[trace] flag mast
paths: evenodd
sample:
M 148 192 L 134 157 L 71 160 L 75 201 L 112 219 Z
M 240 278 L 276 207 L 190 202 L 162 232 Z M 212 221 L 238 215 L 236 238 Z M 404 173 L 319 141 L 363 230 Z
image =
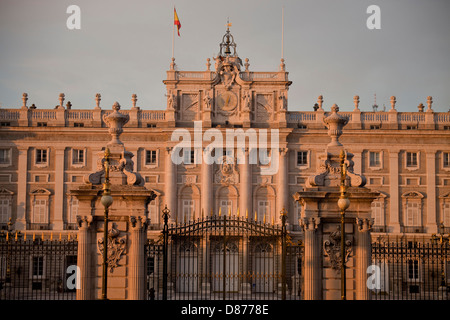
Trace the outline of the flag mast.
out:
M 281 44 L 281 59 L 284 59 L 284 5 L 282 8 L 282 27 Z

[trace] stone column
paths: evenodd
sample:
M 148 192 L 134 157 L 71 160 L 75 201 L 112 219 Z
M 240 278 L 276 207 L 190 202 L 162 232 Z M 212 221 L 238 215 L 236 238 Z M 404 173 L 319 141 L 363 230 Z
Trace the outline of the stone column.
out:
M 130 241 L 131 239 L 129 258 L 130 256 L 129 293 L 129 300 L 145 300 L 146 284 L 146 272 L 145 268 L 146 264 L 145 257 L 145 251 L 144 247 L 146 242 L 147 218 L 144 216 L 130 216 Z
M 390 181 L 390 216 L 389 225 L 392 229 L 392 232 L 396 233 L 400 233 L 399 209 L 400 209 L 399 202 L 400 198 L 399 197 L 399 163 L 398 165 L 399 160 L 399 156 L 397 151 L 389 151 L 389 159 Z
M 247 210 L 249 217 L 252 217 L 252 201 L 253 197 L 252 192 L 253 188 L 252 187 L 252 166 L 249 162 L 249 149 L 246 148 L 243 152 L 244 158 L 244 163 L 240 165 L 240 173 L 241 171 L 240 180 L 240 193 L 239 198 L 240 202 L 239 205 L 240 211 L 240 215 L 244 216 Z
M 427 219 L 426 221 L 427 233 L 437 233 L 437 221 L 436 210 L 437 212 L 436 203 L 436 154 L 434 151 L 426 152 L 426 170 L 427 192 Z
M 370 292 L 367 286 L 367 269 L 371 263 L 371 247 L 370 224 L 370 219 L 364 219 L 356 218 L 358 229 L 356 235 L 357 239 L 356 248 L 356 300 L 370 300 Z
M 304 300 L 320 300 L 322 297 L 322 290 L 321 286 L 322 276 L 321 258 L 319 246 L 320 241 L 319 241 L 317 233 L 317 228 L 321 218 L 303 218 L 302 223 L 305 235 L 304 246 Z
M 209 215 L 213 207 L 213 189 L 212 164 L 207 164 L 203 158 L 202 165 L 202 173 L 201 184 L 202 188 L 201 193 L 201 200 L 202 202 L 201 207 L 203 211 L 205 217 Z M 201 216 L 202 212 L 199 212 Z
M 27 186 L 28 164 L 28 146 L 18 146 L 18 153 L 19 151 L 18 160 L 18 165 L 17 198 L 17 215 L 15 225 L 15 230 L 26 230 L 27 225 L 26 221 L 27 203 Z
M 277 208 L 275 213 L 277 217 L 277 223 L 281 223 L 281 217 L 279 214 L 284 207 L 287 210 L 289 210 L 288 196 L 289 192 L 288 179 L 288 167 L 287 162 L 288 148 L 281 148 L 279 156 L 279 168 L 277 180 Z
M 57 148 L 55 151 L 55 185 L 57 186 L 55 189 L 55 195 L 54 199 L 55 203 L 54 209 L 53 230 L 63 230 L 64 228 L 63 222 L 64 206 L 64 197 L 65 193 L 64 182 L 65 148 Z
M 169 223 L 173 223 L 176 219 L 177 211 L 177 180 L 176 167 L 171 158 L 171 155 L 173 148 L 171 147 L 166 148 L 165 171 L 165 201 L 167 205 L 171 212 L 170 220 Z
M 91 245 L 92 247 L 90 228 L 92 220 L 92 216 L 78 216 L 77 221 L 79 229 L 78 236 L 78 247 L 77 260 L 78 272 L 81 274 L 76 278 L 80 281 L 79 285 L 77 282 L 76 299 L 79 300 L 90 300 L 95 298 L 92 296 L 93 290 L 92 286 L 91 265 L 91 261 L 90 257 L 91 253 Z

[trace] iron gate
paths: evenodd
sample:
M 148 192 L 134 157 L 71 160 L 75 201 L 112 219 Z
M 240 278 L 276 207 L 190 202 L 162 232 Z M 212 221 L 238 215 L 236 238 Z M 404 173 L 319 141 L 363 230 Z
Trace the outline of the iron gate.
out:
M 210 216 L 181 224 L 168 226 L 166 214 L 164 228 L 159 241 L 150 241 L 146 248 L 147 260 L 148 294 L 149 299 L 199 299 L 203 300 L 228 299 L 250 300 L 255 299 L 301 299 L 301 246 L 292 244 L 286 230 L 285 215 L 280 226 L 250 220 L 246 217 L 219 215 Z
M 448 242 L 443 242 L 439 243 L 422 241 L 418 242 L 414 241 L 376 242 L 372 244 L 372 263 L 377 266 L 380 274 L 380 281 L 378 286 L 373 288 L 371 296 L 373 300 L 448 300 L 450 295 L 449 274 L 450 250 L 450 246 Z

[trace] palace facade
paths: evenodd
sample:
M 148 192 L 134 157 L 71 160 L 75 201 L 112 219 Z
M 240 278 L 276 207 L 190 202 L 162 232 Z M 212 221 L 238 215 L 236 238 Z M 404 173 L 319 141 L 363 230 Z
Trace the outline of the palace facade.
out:
M 157 198 L 148 205 L 149 237 L 157 237 L 162 227 L 161 211 L 166 206 L 171 209 L 171 222 L 189 221 L 220 211 L 222 215 L 247 215 L 256 220 L 276 224 L 280 223 L 280 212 L 284 207 L 287 211 L 288 231 L 302 236 L 301 220 L 302 207 L 292 196 L 311 184 L 311 177 L 325 169 L 320 159 L 330 141 L 324 121 L 330 114 L 321 95 L 310 111 L 289 111 L 288 94 L 290 83 L 283 59 L 277 72 L 251 72 L 248 58 L 242 61 L 237 54 L 233 37 L 228 29 L 220 45 L 220 53 L 213 60 L 207 59 L 205 71 L 179 71 L 173 58 L 165 80 L 167 103 L 165 110 L 147 110 L 139 106 L 137 96 L 132 94 L 130 107 L 120 109 L 130 117 L 121 137 L 126 149 L 133 153 L 133 170 L 141 175 L 146 188 L 155 192 Z M 10 220 L 15 230 L 44 233 L 73 233 L 77 231 L 78 199 L 70 192 L 89 182 L 88 175 L 98 169 L 98 160 L 110 138 L 104 117 L 111 113 L 111 108 L 101 106 L 101 95 L 97 93 L 93 109 L 74 109 L 61 93 L 57 107 L 43 108 L 28 105 L 28 95 L 24 92 L 22 107 L 0 109 L 0 226 L 6 229 Z M 389 111 L 362 111 L 359 106 L 359 97 L 354 96 L 354 111 L 338 113 L 349 119 L 339 140 L 353 156 L 353 172 L 365 178 L 366 187 L 381 194 L 372 204 L 372 237 L 387 236 L 429 237 L 443 226 L 445 232 L 450 231 L 450 113 L 434 113 L 432 97 L 426 97 L 426 106 L 420 104 L 417 112 L 397 112 L 395 96 L 391 97 Z M 244 145 L 235 144 L 221 153 L 216 149 L 213 156 L 220 161 L 210 164 L 205 161 L 213 136 L 220 134 L 225 138 L 229 132 L 244 135 Z M 258 153 L 257 164 L 249 161 L 253 149 L 264 137 L 268 147 L 267 158 L 278 163 L 273 173 Z M 187 135 L 192 138 L 192 149 L 185 148 L 177 156 L 183 160 L 179 165 L 172 160 L 180 139 L 173 139 L 174 132 L 178 137 Z M 199 142 L 193 140 L 197 133 L 203 138 Z M 277 148 L 269 147 L 276 137 Z

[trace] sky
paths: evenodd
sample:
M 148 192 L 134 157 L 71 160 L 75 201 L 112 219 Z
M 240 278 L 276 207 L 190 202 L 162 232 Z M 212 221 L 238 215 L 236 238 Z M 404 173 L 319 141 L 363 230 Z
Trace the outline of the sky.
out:
M 28 105 L 35 104 L 38 108 L 51 109 L 59 104 L 58 93 L 63 93 L 74 109 L 93 109 L 97 92 L 102 96 L 101 107 L 108 110 L 116 100 L 125 109 L 131 108 L 131 94 L 137 94 L 139 108 L 150 110 L 161 110 L 166 108 L 164 80 L 171 61 L 172 51 L 173 9 L 175 5 L 181 24 L 180 37 L 175 36 L 175 59 L 179 70 L 197 71 L 206 70 L 206 59 L 216 56 L 229 18 L 239 57 L 249 59 L 250 71 L 278 71 L 282 49 L 282 10 L 284 6 L 284 57 L 290 81 L 288 108 L 292 111 L 311 111 L 319 95 L 323 95 L 325 111 L 336 102 L 342 111 L 353 111 L 353 96 L 360 95 L 360 110 L 371 111 L 375 99 L 380 108 L 390 109 L 390 96 L 397 96 L 397 110 L 415 112 L 420 103 L 426 104 L 427 96 L 433 96 L 433 110 L 446 113 L 450 108 L 450 0 L 280 0 L 231 0 L 227 1 L 207 0 L 121 0 L 0 0 L 0 108 L 16 108 L 22 105 L 22 93 L 28 92 Z M 70 5 L 77 5 L 80 9 L 81 30 L 67 29 L 67 20 L 72 14 L 65 12 Z M 373 14 L 366 11 L 371 4 L 380 7 L 380 29 L 369 29 L 366 22 Z

